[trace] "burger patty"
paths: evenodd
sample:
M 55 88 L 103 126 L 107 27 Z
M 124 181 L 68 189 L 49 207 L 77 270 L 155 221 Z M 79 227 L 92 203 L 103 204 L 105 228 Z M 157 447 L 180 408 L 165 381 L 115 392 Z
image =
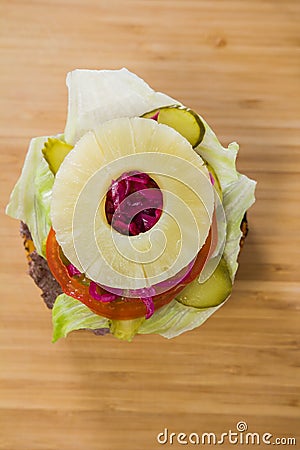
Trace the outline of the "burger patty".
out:
M 50 270 L 46 259 L 39 255 L 34 248 L 31 234 L 26 224 L 21 221 L 20 229 L 20 233 L 24 240 L 24 245 L 27 255 L 29 267 L 29 274 L 32 278 L 37 286 L 41 289 L 42 293 L 41 295 L 45 303 L 49 309 L 52 309 L 57 296 L 63 293 L 61 287 L 52 274 Z M 241 223 L 242 236 L 240 242 L 240 247 L 243 247 L 248 231 L 247 213 L 245 213 Z M 95 329 L 96 334 L 102 334 L 97 331 Z
M 32 278 L 37 286 L 41 289 L 42 293 L 41 295 L 45 303 L 49 309 L 52 309 L 56 298 L 59 295 L 63 292 L 60 285 L 53 276 L 50 270 L 46 259 L 39 255 L 36 250 L 31 251 L 34 247 L 31 234 L 26 224 L 21 221 L 20 228 L 20 233 L 24 240 L 24 246 L 27 254 L 29 269 L 29 274 Z

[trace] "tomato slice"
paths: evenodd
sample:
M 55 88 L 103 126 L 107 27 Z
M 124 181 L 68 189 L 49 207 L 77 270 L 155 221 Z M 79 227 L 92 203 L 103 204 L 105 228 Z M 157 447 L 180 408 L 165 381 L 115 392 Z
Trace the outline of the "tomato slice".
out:
M 80 301 L 90 308 L 95 313 L 110 319 L 123 320 L 135 319 L 146 315 L 146 306 L 140 298 L 133 298 L 119 297 L 114 301 L 106 303 L 97 300 L 90 296 L 89 291 L 89 286 L 82 283 L 74 277 L 70 277 L 66 267 L 61 260 L 60 251 L 60 247 L 56 239 L 55 232 L 51 227 L 47 240 L 46 250 L 47 262 L 52 273 L 60 285 L 64 293 Z M 211 249 L 212 233 L 211 229 L 204 245 L 201 249 L 190 272 L 187 277 L 178 284 L 167 291 L 153 297 L 154 306 L 156 310 L 172 301 L 174 298 L 183 288 L 197 277 L 201 271 L 207 259 Z M 99 287 L 99 294 L 108 292 Z

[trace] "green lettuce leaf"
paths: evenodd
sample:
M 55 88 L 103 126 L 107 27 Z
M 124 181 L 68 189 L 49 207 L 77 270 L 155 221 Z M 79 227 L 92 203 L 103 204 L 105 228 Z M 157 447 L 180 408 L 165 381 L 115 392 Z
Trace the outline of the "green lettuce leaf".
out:
M 225 247 L 223 255 L 226 261 L 232 281 L 233 281 L 238 267 L 237 259 L 240 249 L 239 245 L 242 234 L 240 227 L 242 219 L 245 213 L 255 201 L 254 193 L 255 193 L 256 182 L 243 175 L 238 173 L 238 180 L 228 185 L 224 191 L 223 204 L 227 222 L 227 230 Z
M 62 294 L 57 297 L 52 310 L 53 332 L 53 342 L 56 342 L 59 338 L 66 337 L 71 331 L 88 328 L 94 330 L 109 327 L 109 320 L 95 314 L 85 305 L 79 301 L 65 294 Z
M 227 222 L 226 239 L 224 256 L 233 282 L 238 266 L 237 259 L 240 249 L 239 245 L 242 234 L 240 227 L 242 219 L 245 213 L 255 201 L 254 191 L 257 183 L 246 176 L 239 173 L 236 169 L 236 159 L 239 147 L 236 142 L 230 143 L 227 149 L 223 147 L 212 130 L 201 116 L 206 131 L 204 138 L 200 145 L 195 150 L 200 156 L 211 165 L 215 172 L 221 185 L 223 196 L 223 206 Z
M 229 144 L 228 148 L 223 147 L 213 131 L 204 119 L 199 114 L 199 116 L 205 127 L 205 134 L 203 140 L 195 150 L 205 161 L 211 165 L 218 177 L 223 192 L 230 183 L 237 181 L 238 177 L 236 169 L 236 159 L 239 148 L 239 145 L 235 142 Z
M 31 140 L 30 145 L 25 160 L 21 175 L 12 192 L 9 203 L 6 209 L 6 213 L 10 216 L 26 223 L 32 235 L 33 241 L 38 253 L 45 257 L 45 242 L 51 225 L 50 220 L 50 206 L 54 177 L 43 157 L 41 150 L 49 137 L 38 137 Z
M 175 337 L 185 332 L 193 329 L 199 326 L 207 320 L 221 305 L 212 308 L 200 309 L 185 306 L 175 300 L 172 301 L 172 302 L 156 311 L 153 316 L 144 322 L 140 327 L 138 331 L 139 334 L 159 334 L 164 337 L 169 338 Z
M 52 311 L 53 333 L 53 343 L 59 339 L 67 336 L 70 332 L 81 329 L 93 329 L 110 328 L 113 335 L 118 338 L 124 340 L 131 341 L 135 334 L 159 334 L 167 338 L 171 338 L 201 325 L 220 306 L 200 310 L 185 306 L 174 300 L 169 304 L 159 309 L 150 319 L 146 320 L 143 318 L 121 321 L 111 320 L 95 314 L 85 305 L 79 301 L 65 294 L 62 294 L 57 297 Z
M 52 310 L 53 334 L 53 342 L 55 342 L 59 339 L 67 336 L 70 332 L 81 329 L 89 329 L 96 330 L 104 328 L 110 328 L 111 333 L 120 340 L 125 340 L 130 342 L 138 330 L 141 324 L 145 321 L 144 317 L 131 320 L 111 320 L 95 314 L 85 305 L 79 301 L 65 294 L 62 294 L 57 297 Z
M 160 92 L 156 92 L 143 80 L 125 68 L 118 70 L 82 70 L 78 69 L 68 73 L 66 82 L 68 87 L 69 93 L 68 115 L 65 130 L 65 136 L 66 142 L 72 145 L 87 131 L 94 128 L 105 121 L 122 117 L 132 117 L 139 116 L 158 107 L 179 103 L 172 98 Z

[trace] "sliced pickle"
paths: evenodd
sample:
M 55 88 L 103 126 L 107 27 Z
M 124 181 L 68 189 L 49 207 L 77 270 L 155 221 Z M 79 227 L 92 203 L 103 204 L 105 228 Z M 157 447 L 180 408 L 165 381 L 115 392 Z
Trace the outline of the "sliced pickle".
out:
M 55 176 L 61 164 L 65 158 L 68 153 L 72 150 L 73 146 L 70 145 L 56 138 L 49 138 L 47 142 L 44 144 L 44 148 L 42 150 L 43 155 L 48 164 L 50 169 Z
M 232 284 L 227 267 L 226 263 L 222 257 L 222 259 L 212 275 L 203 283 L 199 283 L 197 278 L 188 285 L 176 298 L 176 300 L 185 305 L 197 308 L 205 308 L 217 306 L 223 302 L 230 294 L 232 290 Z
M 141 324 L 145 321 L 145 316 L 140 318 L 128 320 L 110 320 L 109 324 L 110 330 L 113 335 L 121 340 L 129 341 L 130 342 L 133 338 L 137 332 Z
M 193 148 L 197 147 L 203 139 L 205 132 L 205 127 L 197 113 L 190 109 L 179 105 L 175 105 L 171 106 L 167 106 L 156 109 L 146 113 L 141 117 L 148 118 L 153 118 L 160 123 L 167 125 L 171 127 L 177 131 L 189 141 Z

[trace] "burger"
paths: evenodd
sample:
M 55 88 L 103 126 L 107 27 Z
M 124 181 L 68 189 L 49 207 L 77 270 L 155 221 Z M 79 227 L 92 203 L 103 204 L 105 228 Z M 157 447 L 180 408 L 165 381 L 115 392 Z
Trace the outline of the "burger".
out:
M 21 230 L 29 265 L 29 274 L 41 289 L 43 299 L 52 312 L 54 342 L 74 330 L 87 329 L 98 335 L 111 334 L 120 339 L 130 341 L 138 334 L 157 334 L 171 338 L 198 327 L 230 297 L 238 264 L 238 255 L 248 231 L 246 212 L 254 202 L 255 182 L 236 170 L 236 159 L 239 147 L 235 142 L 223 147 L 210 127 L 198 113 L 165 94 L 155 91 L 138 76 L 124 68 L 120 70 L 75 70 L 66 75 L 69 93 L 68 112 L 64 134 L 32 138 L 21 174 L 12 192 L 6 212 L 10 216 L 21 221 Z

